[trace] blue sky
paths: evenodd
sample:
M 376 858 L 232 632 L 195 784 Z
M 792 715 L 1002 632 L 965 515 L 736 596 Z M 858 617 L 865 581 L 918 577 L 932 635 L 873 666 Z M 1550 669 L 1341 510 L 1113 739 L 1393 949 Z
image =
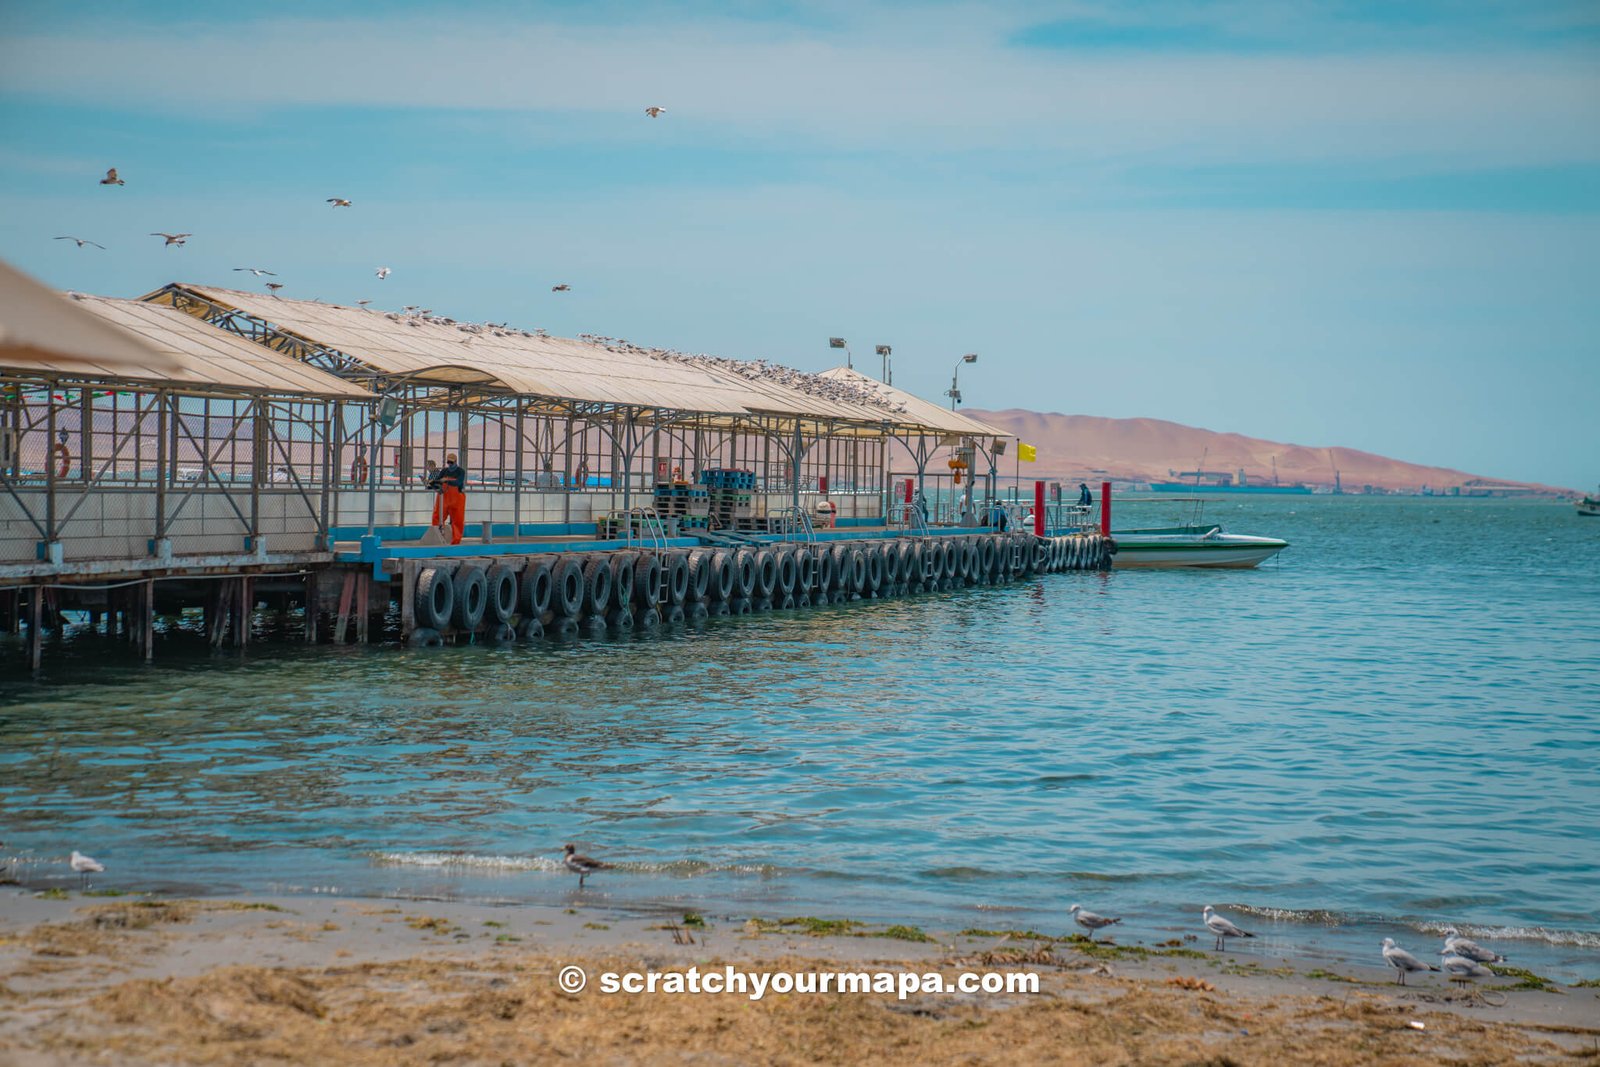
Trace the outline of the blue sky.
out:
M 961 375 L 968 404 L 1175 421 L 1308 445 L 1340 445 L 1497 476 L 1586 488 L 1600 479 L 1593 415 L 1600 390 L 1600 10 L 1593 2 L 1282 3 L 346 4 L 287 2 L 199 19 L 169 5 L 0 3 L 0 255 L 60 288 L 133 296 L 175 279 L 248 287 L 233 266 L 273 269 L 292 296 L 406 306 L 817 369 L 833 363 L 826 337 L 843 334 L 874 369 L 873 344 L 894 345 L 897 384 L 937 397 L 962 352 L 981 354 Z M 164 250 L 151 230 L 193 231 L 188 247 Z M 104 252 L 50 239 L 69 232 L 109 246 Z M 96 179 L 114 164 L 129 184 L 103 189 Z

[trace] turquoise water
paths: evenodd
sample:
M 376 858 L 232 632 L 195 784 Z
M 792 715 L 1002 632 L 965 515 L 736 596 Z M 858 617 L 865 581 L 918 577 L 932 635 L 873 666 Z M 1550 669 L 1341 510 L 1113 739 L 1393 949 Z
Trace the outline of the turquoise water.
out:
M 1201 933 L 1198 911 L 1209 902 L 1262 935 L 1247 951 L 1378 962 L 1381 937 L 1430 953 L 1442 925 L 1459 925 L 1527 966 L 1561 978 L 1600 976 L 1600 602 L 1600 524 L 1557 505 L 1360 498 L 1210 501 L 1206 513 L 1234 532 L 1286 537 L 1294 547 L 1260 570 L 1080 573 L 907 600 L 724 620 L 672 636 L 489 650 L 308 649 L 289 641 L 216 657 L 181 639 L 147 669 L 101 638 L 68 638 L 42 681 L 0 681 L 0 837 L 27 885 L 65 883 L 64 855 L 77 846 L 109 864 L 108 884 L 126 888 L 412 895 L 699 910 L 740 916 L 812 914 L 928 925 L 1068 929 L 1068 904 L 1124 916 L 1123 942 Z M 581 897 L 557 858 L 564 840 L 622 867 L 593 878 Z M 1124 505 L 1118 525 L 1167 524 L 1172 505 Z

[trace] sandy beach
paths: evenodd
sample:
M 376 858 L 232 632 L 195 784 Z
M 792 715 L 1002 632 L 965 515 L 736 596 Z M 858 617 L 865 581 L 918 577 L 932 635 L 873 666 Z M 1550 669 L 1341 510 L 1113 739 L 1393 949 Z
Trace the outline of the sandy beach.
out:
M 0 1059 L 5 1064 L 490 1063 L 593 1059 L 609 1063 L 971 1063 L 988 1061 L 1129 1064 L 1600 1063 L 1600 989 L 1536 984 L 1517 977 L 1486 979 L 1464 993 L 1426 974 L 1402 989 L 1383 968 L 1322 969 L 1241 949 L 1215 954 L 1204 942 L 1094 944 L 1021 932 L 935 931 L 817 921 L 625 914 L 598 907 L 539 907 L 317 897 L 194 900 L 31 891 L 12 887 L 0 897 Z M 601 992 L 602 973 L 720 971 L 730 966 L 751 972 L 1036 973 L 1038 993 L 940 993 L 694 994 Z M 557 973 L 575 964 L 591 979 L 581 993 L 563 991 Z

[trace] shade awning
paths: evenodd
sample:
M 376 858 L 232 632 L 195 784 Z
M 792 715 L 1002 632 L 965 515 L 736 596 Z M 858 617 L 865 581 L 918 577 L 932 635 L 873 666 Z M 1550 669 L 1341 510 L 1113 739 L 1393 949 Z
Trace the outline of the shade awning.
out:
M 0 369 L 104 377 L 123 376 L 133 372 L 157 378 L 179 368 L 176 359 L 81 307 L 0 260 Z

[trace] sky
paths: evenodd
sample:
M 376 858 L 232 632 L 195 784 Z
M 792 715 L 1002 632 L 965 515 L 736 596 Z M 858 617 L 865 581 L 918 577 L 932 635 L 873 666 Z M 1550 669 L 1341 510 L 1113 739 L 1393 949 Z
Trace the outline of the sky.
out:
M 821 369 L 839 362 L 827 338 L 846 337 L 858 367 L 879 374 L 875 345 L 892 345 L 895 384 L 940 399 L 958 361 L 966 406 L 1168 420 L 1308 446 L 1337 445 L 1497 477 L 1588 489 L 1600 479 L 1600 5 L 1591 0 L 1351 2 L 621 3 L 279 3 L 190 9 L 145 3 L 0 2 L 0 256 L 58 288 L 135 297 L 173 280 L 260 289 L 238 266 L 274 270 L 286 296 L 428 308 L 452 316 Z M 193 232 L 184 248 L 166 248 L 150 231 Z M 97 184 L 112 165 L 128 184 Z M 71 233 L 107 250 L 53 239 Z

